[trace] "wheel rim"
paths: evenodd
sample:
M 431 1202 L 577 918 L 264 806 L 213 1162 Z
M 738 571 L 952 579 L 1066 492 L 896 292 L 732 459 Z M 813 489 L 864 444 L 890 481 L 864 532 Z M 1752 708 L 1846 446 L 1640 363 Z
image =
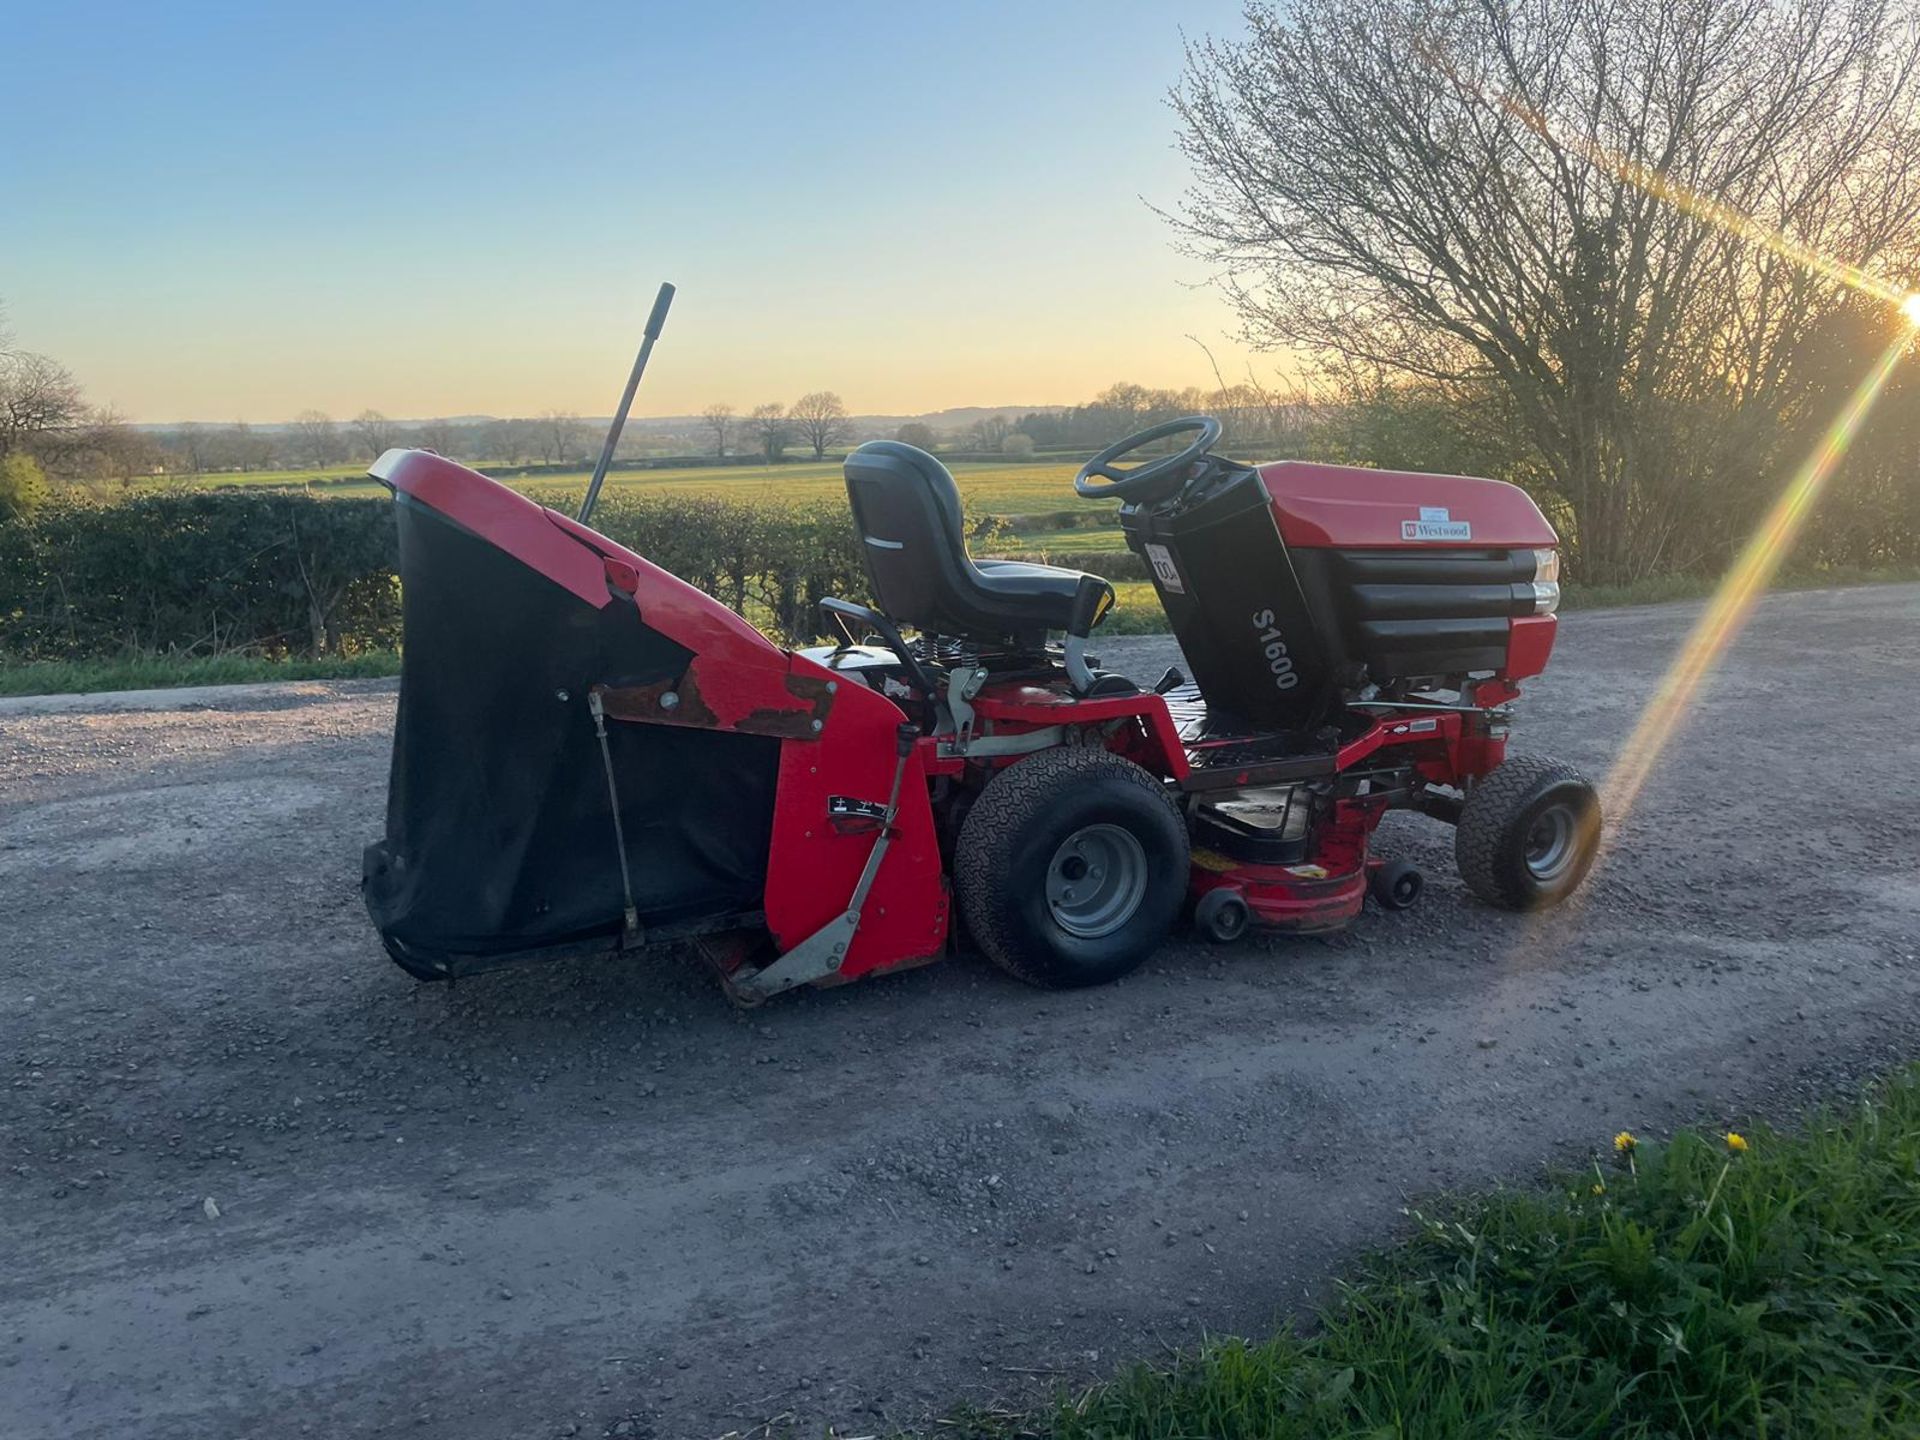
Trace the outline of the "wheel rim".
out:
M 1058 847 L 1047 869 L 1046 896 L 1052 919 L 1069 934 L 1088 939 L 1104 937 L 1122 928 L 1138 910 L 1147 879 L 1146 853 L 1138 839 L 1129 830 L 1114 824 L 1095 824 L 1074 832 Z
M 1547 884 L 1557 881 L 1570 869 L 1577 851 L 1577 828 L 1575 815 L 1567 805 L 1555 804 L 1541 811 L 1529 826 L 1525 843 L 1525 862 L 1529 873 L 1536 882 Z

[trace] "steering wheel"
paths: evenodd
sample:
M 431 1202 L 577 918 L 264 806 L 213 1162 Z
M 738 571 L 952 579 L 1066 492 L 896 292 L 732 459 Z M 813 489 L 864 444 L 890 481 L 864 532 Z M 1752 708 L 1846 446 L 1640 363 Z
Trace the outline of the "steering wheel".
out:
M 1167 482 L 1184 480 L 1188 467 L 1206 455 L 1222 434 L 1219 420 L 1209 416 L 1191 416 L 1168 421 L 1128 436 L 1094 456 L 1078 472 L 1073 481 L 1075 493 L 1083 499 L 1158 499 L 1176 488 Z M 1113 464 L 1118 458 L 1156 441 L 1187 432 L 1195 432 L 1196 438 L 1178 453 L 1124 469 Z M 1096 477 L 1108 483 L 1095 484 Z

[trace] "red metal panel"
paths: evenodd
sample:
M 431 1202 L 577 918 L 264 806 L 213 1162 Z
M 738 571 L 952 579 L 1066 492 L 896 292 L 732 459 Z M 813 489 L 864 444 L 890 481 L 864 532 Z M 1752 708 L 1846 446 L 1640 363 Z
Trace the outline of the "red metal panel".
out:
M 1402 525 L 1423 520 L 1423 511 L 1445 510 L 1449 521 L 1469 524 L 1472 536 L 1438 542 L 1463 547 L 1557 545 L 1557 536 L 1531 498 L 1515 485 L 1479 478 L 1286 461 L 1259 468 L 1286 544 L 1304 548 L 1434 548 L 1436 541 L 1407 538 Z
M 646 623 L 702 656 L 703 691 L 710 700 L 723 698 L 743 679 L 750 704 L 779 703 L 767 680 L 733 670 L 771 672 L 771 686 L 779 686 L 787 665 L 786 654 L 741 617 L 700 590 L 613 541 L 471 469 L 424 451 L 390 450 L 370 467 L 369 474 L 462 525 L 596 607 L 606 606 L 616 589 L 632 595 Z
M 830 718 L 817 742 L 787 741 L 782 746 L 765 903 L 768 927 L 781 951 L 793 948 L 846 909 L 876 838 L 873 832 L 841 834 L 828 822 L 828 800 L 835 795 L 880 803 L 888 799 L 897 762 L 897 731 L 905 716 L 891 701 L 860 684 L 841 681 Z M 894 838 L 874 882 L 840 975 L 846 979 L 938 954 L 945 949 L 949 921 L 947 893 L 922 757 L 917 746 L 903 776 Z M 831 671 L 795 655 L 795 672 L 823 680 L 835 679 Z
M 389 450 L 370 466 L 369 475 L 450 518 L 597 608 L 611 600 L 601 559 L 554 528 L 544 507 L 487 477 L 429 452 L 413 450 Z
M 1512 621 L 1507 663 L 1502 673 L 1507 679 L 1520 679 L 1544 673 L 1557 633 L 1557 617 L 1551 614 L 1517 618 Z
M 1066 689 L 1019 683 L 989 686 L 972 702 L 978 715 L 1006 732 L 1059 724 L 1093 724 L 1121 718 L 1135 718 L 1141 723 L 1143 745 L 1131 744 L 1124 738 L 1109 746 L 1169 778 L 1182 781 L 1190 772 L 1186 753 L 1163 697 L 1150 692 L 1095 698 L 1079 698 Z

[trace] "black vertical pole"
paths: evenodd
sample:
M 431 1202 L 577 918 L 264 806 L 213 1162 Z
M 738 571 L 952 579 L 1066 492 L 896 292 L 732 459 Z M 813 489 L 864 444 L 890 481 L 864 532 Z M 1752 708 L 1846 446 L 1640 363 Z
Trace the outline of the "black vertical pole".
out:
M 578 517 L 578 522 L 585 525 L 589 521 L 652 349 L 661 331 L 676 289 L 671 283 L 662 283 L 645 328 L 643 341 L 607 435 Z

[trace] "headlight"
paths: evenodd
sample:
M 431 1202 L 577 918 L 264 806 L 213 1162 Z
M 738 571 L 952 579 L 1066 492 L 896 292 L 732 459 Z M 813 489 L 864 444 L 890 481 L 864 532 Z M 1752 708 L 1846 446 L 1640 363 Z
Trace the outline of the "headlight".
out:
M 1548 614 L 1556 612 L 1562 595 L 1559 583 L 1560 557 L 1557 548 L 1544 547 L 1534 549 L 1535 575 L 1532 585 L 1534 597 L 1534 610 L 1536 614 Z

